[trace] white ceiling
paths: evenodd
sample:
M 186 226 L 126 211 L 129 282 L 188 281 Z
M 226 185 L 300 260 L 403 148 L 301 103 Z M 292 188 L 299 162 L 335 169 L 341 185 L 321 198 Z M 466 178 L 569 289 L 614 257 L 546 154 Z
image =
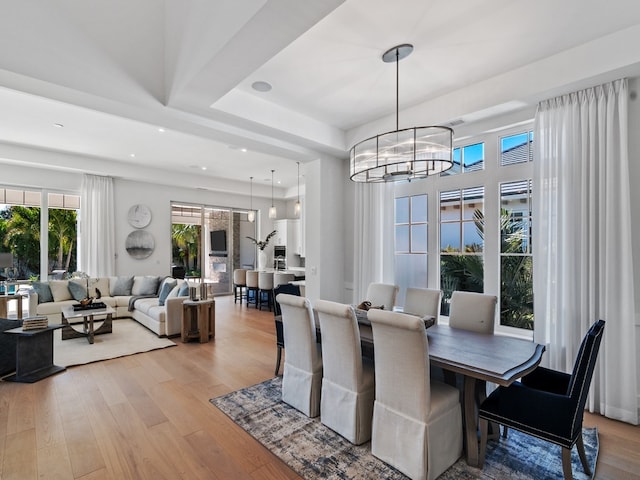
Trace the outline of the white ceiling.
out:
M 0 0 L 0 151 L 0 161 L 137 179 L 148 178 L 152 169 L 154 181 L 181 182 L 197 187 L 244 191 L 251 175 L 258 189 L 270 189 L 271 168 L 281 187 L 296 188 L 296 167 L 326 154 L 346 159 L 349 146 L 364 138 L 395 128 L 395 65 L 381 62 L 382 53 L 401 42 L 414 44 L 414 52 L 400 63 L 400 126 L 444 124 L 462 119 L 466 124 L 495 113 L 531 107 L 540 99 L 624 75 L 639 75 L 640 3 L 636 0 L 343 0 L 206 0 L 31 0 L 27 2 Z M 268 81 L 274 89 L 261 94 L 250 87 L 254 81 Z

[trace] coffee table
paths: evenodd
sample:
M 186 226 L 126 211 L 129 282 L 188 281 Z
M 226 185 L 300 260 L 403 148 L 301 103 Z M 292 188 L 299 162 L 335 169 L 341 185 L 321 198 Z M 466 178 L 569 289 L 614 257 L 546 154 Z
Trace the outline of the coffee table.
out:
M 115 311 L 112 307 L 108 306 L 98 309 L 74 310 L 73 306 L 62 307 L 61 313 L 62 325 L 62 340 L 82 337 L 86 337 L 90 345 L 94 343 L 94 336 L 99 334 L 112 333 L 112 316 Z M 82 331 L 75 330 L 68 320 L 78 320 L 82 320 L 82 324 L 77 324 L 82 326 Z M 106 318 L 96 320 L 103 322 L 98 329 L 94 329 L 94 316 L 103 316 Z

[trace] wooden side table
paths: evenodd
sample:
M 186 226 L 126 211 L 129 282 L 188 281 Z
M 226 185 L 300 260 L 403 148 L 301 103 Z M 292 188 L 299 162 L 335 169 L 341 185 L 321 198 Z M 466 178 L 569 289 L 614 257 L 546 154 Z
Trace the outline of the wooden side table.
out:
M 185 300 L 183 303 L 183 310 L 181 334 L 182 341 L 186 342 L 192 339 L 197 339 L 202 343 L 208 342 L 210 338 L 215 338 L 215 301 L 212 299 L 204 300 Z
M 8 318 L 8 302 L 11 300 L 17 300 L 17 318 L 22 320 L 23 316 L 23 310 L 22 306 L 23 296 L 19 294 L 4 294 L 0 294 L 0 318 Z
M 67 369 L 64 367 L 58 366 L 53 364 L 53 331 L 63 327 L 59 324 L 51 326 L 41 329 L 23 331 L 22 327 L 4 331 L 4 334 L 11 334 L 17 336 L 16 356 L 16 374 L 4 378 L 4 380 L 17 382 L 32 383 L 59 372 Z

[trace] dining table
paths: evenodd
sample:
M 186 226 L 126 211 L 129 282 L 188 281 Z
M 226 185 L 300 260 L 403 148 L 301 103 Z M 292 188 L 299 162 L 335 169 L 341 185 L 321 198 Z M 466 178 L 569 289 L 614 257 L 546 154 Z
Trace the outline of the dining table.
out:
M 450 327 L 449 325 L 436 323 L 434 317 L 423 317 L 427 334 L 430 364 L 458 374 L 463 378 L 463 424 L 467 465 L 479 467 L 478 416 L 477 411 L 479 402 L 486 396 L 486 382 L 491 382 L 501 386 L 508 386 L 518 379 L 534 370 L 541 362 L 545 347 L 530 340 L 497 334 L 488 334 Z M 355 309 L 359 326 L 363 356 L 374 358 L 374 340 L 371 325 L 364 310 Z

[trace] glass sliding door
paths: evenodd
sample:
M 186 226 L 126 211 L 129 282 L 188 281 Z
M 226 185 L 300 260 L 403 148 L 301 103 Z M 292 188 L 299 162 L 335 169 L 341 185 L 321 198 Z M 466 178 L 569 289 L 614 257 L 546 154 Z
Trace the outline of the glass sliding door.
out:
M 176 277 L 183 277 L 208 283 L 209 292 L 213 294 L 232 294 L 233 278 L 233 270 L 237 268 L 253 268 L 255 261 L 255 250 L 246 236 L 255 237 L 255 223 L 248 222 L 246 212 L 220 207 L 172 203 L 172 274 Z

